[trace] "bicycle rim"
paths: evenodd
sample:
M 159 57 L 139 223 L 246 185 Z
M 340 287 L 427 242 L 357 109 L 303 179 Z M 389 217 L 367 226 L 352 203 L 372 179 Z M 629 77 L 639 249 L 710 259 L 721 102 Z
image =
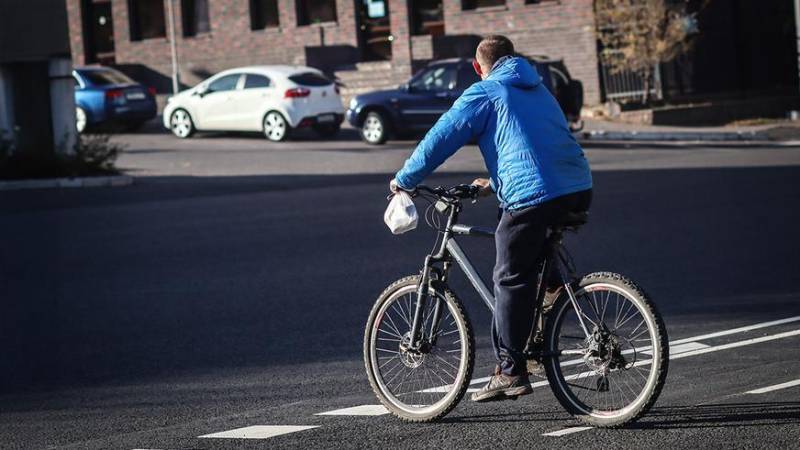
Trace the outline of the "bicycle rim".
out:
M 556 310 L 548 338 L 551 353 L 565 350 L 594 349 L 581 355 L 569 354 L 551 358 L 549 368 L 552 375 L 550 383 L 562 404 L 573 414 L 597 419 L 593 424 L 614 426 L 635 419 L 653 402 L 662 382 L 662 354 L 665 350 L 656 317 L 652 310 L 636 291 L 608 282 L 598 280 L 587 284 L 575 292 L 585 325 L 594 336 L 588 340 L 578 320 L 578 314 L 568 298 L 564 298 Z M 604 326 L 608 333 L 607 337 L 599 337 L 595 333 Z
M 448 408 L 460 398 L 463 384 L 467 381 L 470 355 L 467 326 L 456 306 L 442 293 L 431 289 L 423 315 L 422 335 L 427 335 L 432 326 L 433 310 L 437 302 L 443 302 L 442 315 L 436 341 L 429 353 L 417 354 L 401 350 L 401 343 L 408 340 L 416 301 L 416 285 L 406 285 L 391 294 L 380 307 L 371 326 L 369 337 L 369 366 L 379 393 L 389 405 L 407 417 L 421 417 L 435 415 L 440 411 Z

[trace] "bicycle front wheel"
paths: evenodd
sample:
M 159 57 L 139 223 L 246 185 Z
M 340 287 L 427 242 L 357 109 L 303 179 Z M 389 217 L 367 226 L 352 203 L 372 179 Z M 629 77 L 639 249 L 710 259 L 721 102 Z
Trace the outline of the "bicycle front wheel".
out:
M 575 291 L 578 308 L 574 306 L 565 291 L 561 293 L 548 317 L 545 329 L 546 353 L 545 367 L 550 386 L 557 399 L 567 411 L 580 420 L 590 425 L 600 427 L 617 427 L 635 420 L 643 415 L 655 402 L 664 384 L 668 368 L 669 348 L 665 326 L 654 304 L 636 284 L 620 275 L 611 273 L 594 273 L 586 276 L 580 281 Z
M 443 283 L 433 283 L 429 290 L 429 296 L 422 312 L 422 345 L 416 349 L 410 348 L 410 337 L 417 297 L 418 276 L 410 276 L 399 280 L 388 287 L 377 300 L 369 316 L 365 331 L 364 348 L 365 365 L 370 384 L 381 403 L 394 415 L 406 421 L 415 422 L 430 422 L 443 417 L 461 400 L 470 382 L 474 361 L 474 339 L 469 320 L 461 303 Z M 437 305 L 440 311 L 440 319 L 437 325 L 433 323 Z

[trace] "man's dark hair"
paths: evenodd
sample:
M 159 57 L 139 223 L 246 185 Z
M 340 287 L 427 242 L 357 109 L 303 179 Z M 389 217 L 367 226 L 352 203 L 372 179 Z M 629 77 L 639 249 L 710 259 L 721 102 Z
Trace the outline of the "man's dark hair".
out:
M 488 35 L 478 45 L 476 53 L 480 64 L 481 63 L 492 67 L 496 61 L 505 56 L 512 55 L 514 54 L 514 47 L 512 42 L 507 37 L 500 35 Z

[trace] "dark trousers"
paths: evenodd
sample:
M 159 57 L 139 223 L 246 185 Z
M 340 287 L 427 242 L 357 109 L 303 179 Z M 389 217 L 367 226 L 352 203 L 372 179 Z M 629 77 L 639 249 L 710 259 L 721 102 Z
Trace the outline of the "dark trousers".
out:
M 526 373 L 527 367 L 524 351 L 533 325 L 538 275 L 544 256 L 544 246 L 548 227 L 555 224 L 565 213 L 587 211 L 591 203 L 592 193 L 591 189 L 556 198 L 535 206 L 513 211 L 503 211 L 495 234 L 496 248 L 496 263 L 493 274 L 494 292 L 496 301 L 492 331 L 493 345 L 500 370 L 507 375 L 521 375 Z

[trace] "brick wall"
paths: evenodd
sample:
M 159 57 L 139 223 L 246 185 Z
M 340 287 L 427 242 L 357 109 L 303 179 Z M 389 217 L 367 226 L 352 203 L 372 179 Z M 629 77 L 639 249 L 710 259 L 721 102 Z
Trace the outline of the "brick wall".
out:
M 358 43 L 355 13 L 355 2 L 351 0 L 337 0 L 337 22 L 297 27 L 295 1 L 279 0 L 280 27 L 251 31 L 248 0 L 209 0 L 210 32 L 193 37 L 182 37 L 180 0 L 175 0 L 176 30 L 181 82 L 191 86 L 202 79 L 221 70 L 237 66 L 256 64 L 307 64 L 308 47 L 326 47 L 320 54 L 332 53 L 334 48 L 350 48 L 355 56 Z M 460 0 L 445 0 L 445 30 L 448 35 L 483 35 L 493 33 L 506 34 L 512 39 L 520 52 L 530 55 L 543 55 L 564 59 L 573 77 L 584 83 L 587 104 L 599 102 L 599 86 L 592 0 L 545 0 L 537 4 L 525 4 L 525 0 L 508 0 L 504 6 L 462 12 Z M 129 38 L 128 0 L 112 0 L 115 40 L 116 62 L 121 65 L 138 65 L 149 74 L 163 77 L 160 88 L 167 90 L 171 67 L 169 42 L 165 37 L 132 42 Z M 410 37 L 407 1 L 390 0 L 392 35 L 393 73 L 405 72 L 410 74 L 412 61 L 429 59 L 432 53 L 429 37 Z M 75 64 L 85 63 L 80 6 L 80 0 L 66 0 L 69 17 L 71 47 Z M 330 60 L 348 64 L 354 62 L 335 54 Z
M 181 20 L 180 0 L 175 0 L 177 50 L 180 66 L 180 78 L 183 83 L 191 85 L 218 71 L 237 66 L 260 64 L 306 64 L 305 50 L 307 46 L 319 46 L 324 41 L 325 46 L 342 46 L 357 47 L 355 21 L 352 0 L 337 0 L 337 22 L 301 26 L 297 26 L 295 4 L 290 1 L 278 1 L 280 26 L 261 30 L 250 30 L 249 0 L 209 0 L 210 32 L 184 38 Z M 112 0 L 112 10 L 114 26 L 116 63 L 120 65 L 134 64 L 146 66 L 150 70 L 169 77 L 171 72 L 169 36 L 169 18 L 167 17 L 167 38 L 158 38 L 135 41 L 130 40 L 127 0 Z M 73 58 L 76 64 L 84 64 L 86 60 L 81 32 L 80 0 L 67 0 L 69 15 Z M 165 0 L 165 17 L 167 4 Z
M 513 41 L 518 52 L 528 55 L 545 55 L 551 58 L 563 58 L 573 78 L 580 80 L 584 86 L 586 104 L 595 104 L 600 102 L 593 0 L 545 0 L 535 4 L 526 4 L 524 0 L 506 0 L 505 6 L 462 11 L 460 0 L 444 0 L 445 30 L 448 35 L 469 34 L 504 34 Z

